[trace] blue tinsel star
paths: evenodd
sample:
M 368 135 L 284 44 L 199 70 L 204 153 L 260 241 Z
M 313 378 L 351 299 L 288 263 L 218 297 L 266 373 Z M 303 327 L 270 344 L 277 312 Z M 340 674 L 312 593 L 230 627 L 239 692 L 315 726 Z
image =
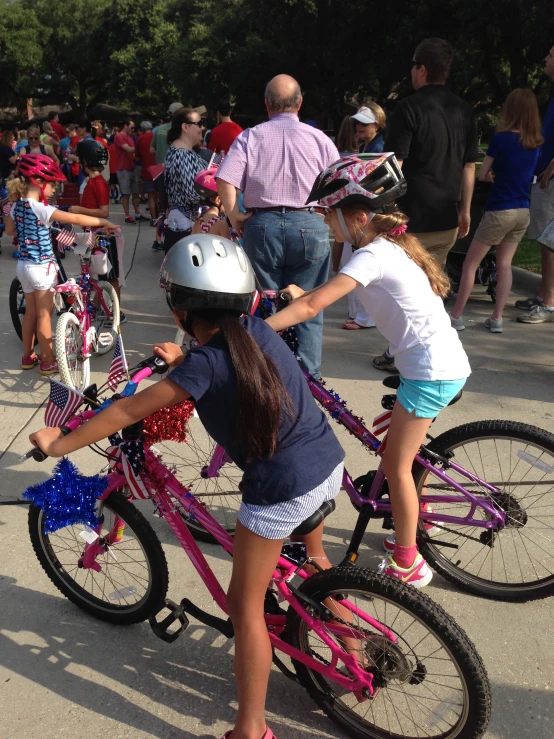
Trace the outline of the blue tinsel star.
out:
M 82 475 L 74 464 L 68 459 L 63 457 L 54 468 L 52 477 L 45 481 L 27 488 L 22 497 L 29 500 L 43 510 L 43 525 L 45 534 L 49 534 L 64 527 L 76 524 L 83 524 L 95 529 L 100 523 L 95 513 L 96 500 L 103 494 L 107 484 L 107 477 L 99 475 L 89 477 Z

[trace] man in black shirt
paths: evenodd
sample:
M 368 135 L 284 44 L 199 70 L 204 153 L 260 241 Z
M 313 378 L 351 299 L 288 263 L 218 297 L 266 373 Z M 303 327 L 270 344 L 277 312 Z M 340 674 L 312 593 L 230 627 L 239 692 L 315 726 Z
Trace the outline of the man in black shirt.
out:
M 398 205 L 410 218 L 409 229 L 444 269 L 448 253 L 458 239 L 468 235 L 470 224 L 470 208 L 475 179 L 475 165 L 478 149 L 478 137 L 475 117 L 471 106 L 457 97 L 446 86 L 454 53 L 450 44 L 442 39 L 430 38 L 421 42 L 416 49 L 412 61 L 412 84 L 416 92 L 397 104 L 391 119 L 384 150 L 394 152 L 403 170 L 407 183 L 407 192 Z M 386 352 L 374 360 L 374 367 L 388 371 L 395 371 L 393 358 Z
M 470 224 L 470 207 L 475 178 L 475 164 L 478 148 L 477 126 L 471 106 L 457 97 L 445 86 L 450 70 L 453 54 L 452 47 L 444 39 L 425 39 L 416 49 L 412 63 L 412 83 L 416 92 L 398 104 L 394 110 L 384 151 L 394 151 L 401 165 L 409 187 L 399 206 L 410 218 L 409 228 L 441 265 L 445 266 L 447 254 L 457 239 L 467 235 Z

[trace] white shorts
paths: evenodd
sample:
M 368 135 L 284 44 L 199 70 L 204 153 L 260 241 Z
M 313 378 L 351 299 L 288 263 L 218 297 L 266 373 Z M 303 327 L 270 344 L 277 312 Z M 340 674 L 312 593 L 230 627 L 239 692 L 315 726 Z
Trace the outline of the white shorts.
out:
M 57 276 L 58 268 L 56 262 L 51 262 L 43 264 L 34 263 L 29 261 L 19 260 L 17 264 L 16 274 L 21 284 L 24 293 L 32 293 L 36 290 L 44 291 L 48 290 L 56 285 L 58 281 Z
M 314 513 L 323 503 L 336 497 L 340 491 L 342 481 L 344 464 L 342 461 L 325 481 L 309 492 L 297 498 L 271 505 L 255 505 L 242 502 L 238 515 L 238 519 L 241 524 L 257 535 L 270 540 L 285 539 L 302 523 Z

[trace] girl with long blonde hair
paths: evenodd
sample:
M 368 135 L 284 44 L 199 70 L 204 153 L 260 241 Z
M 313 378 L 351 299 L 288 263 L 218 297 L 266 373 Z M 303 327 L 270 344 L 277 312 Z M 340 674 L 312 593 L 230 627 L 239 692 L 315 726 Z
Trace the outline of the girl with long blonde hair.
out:
M 512 260 L 517 248 L 529 225 L 530 190 L 543 139 L 537 102 L 534 93 L 528 89 L 515 89 L 508 96 L 503 107 L 501 120 L 497 132 L 490 142 L 487 153 L 480 170 L 479 181 L 492 182 L 492 188 L 486 203 L 484 215 L 476 231 L 463 265 L 463 271 L 456 302 L 451 314 L 453 327 L 460 331 L 465 328 L 462 314 L 475 282 L 475 275 L 480 263 L 492 246 L 497 246 L 496 258 L 497 278 L 496 300 L 492 315 L 485 322 L 485 327 L 494 333 L 501 333 L 503 329 L 502 315 L 512 284 Z
M 382 465 L 388 481 L 396 533 L 385 540 L 385 549 L 389 553 L 383 565 L 384 573 L 421 588 L 430 582 L 432 573 L 415 546 L 419 509 L 418 498 L 411 470 L 414 457 L 419 449 L 434 418 L 461 390 L 470 372 L 468 359 L 444 309 L 442 298 L 449 292 L 449 282 L 436 261 L 424 249 L 415 236 L 406 233 L 407 217 L 397 209 L 394 201 L 406 192 L 405 180 L 393 154 L 376 157 L 353 157 L 337 162 L 319 175 L 307 202 L 319 201 L 320 206 L 329 208 L 326 219 L 337 240 L 351 242 L 356 251 L 337 276 L 314 290 L 305 292 L 293 284 L 285 289 L 294 299 L 291 305 L 268 319 L 268 323 L 277 331 L 313 318 L 328 306 L 355 290 L 389 345 L 400 374 L 400 384 L 392 415 Z M 429 523 L 427 533 L 431 537 L 437 530 Z

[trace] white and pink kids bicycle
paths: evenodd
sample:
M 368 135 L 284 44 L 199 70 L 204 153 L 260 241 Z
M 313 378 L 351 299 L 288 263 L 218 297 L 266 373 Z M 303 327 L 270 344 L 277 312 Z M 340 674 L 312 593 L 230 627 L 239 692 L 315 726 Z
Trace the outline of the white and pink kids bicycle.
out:
M 426 737 L 437 739 L 477 739 L 485 733 L 490 714 L 490 689 L 484 665 L 468 637 L 446 612 L 418 590 L 373 571 L 349 566 L 323 570 L 307 556 L 304 543 L 286 544 L 265 595 L 265 620 L 274 652 L 274 662 L 285 675 L 304 688 L 323 711 L 351 736 L 360 739 L 392 739 Z M 69 600 L 97 618 L 122 626 L 148 620 L 156 636 L 171 643 L 185 631 L 191 617 L 231 638 L 234 631 L 228 613 L 225 589 L 220 585 L 188 527 L 190 520 L 202 527 L 227 554 L 233 556 L 233 538 L 165 464 L 159 451 L 149 444 L 149 418 L 112 437 L 105 455 L 110 471 L 95 510 L 101 523 L 92 528 L 72 524 L 49 533 L 43 509 L 32 504 L 29 514 L 29 530 L 35 552 L 50 579 Z M 208 613 L 185 597 L 177 604 L 167 600 L 168 567 L 162 546 L 151 525 L 133 503 L 133 498 L 150 498 L 158 514 L 165 519 L 224 617 Z M 169 367 L 158 357 L 141 362 L 121 395 L 132 395 L 141 381 L 154 373 L 163 374 Z M 334 508 L 333 500 L 325 503 L 293 533 L 304 536 L 314 530 Z M 62 431 L 68 434 L 102 410 L 86 410 L 66 421 Z M 174 428 L 182 420 L 183 408 L 165 409 L 165 426 Z M 29 455 L 40 461 L 46 457 L 36 448 Z M 290 657 L 292 669 L 283 662 L 278 652 Z

